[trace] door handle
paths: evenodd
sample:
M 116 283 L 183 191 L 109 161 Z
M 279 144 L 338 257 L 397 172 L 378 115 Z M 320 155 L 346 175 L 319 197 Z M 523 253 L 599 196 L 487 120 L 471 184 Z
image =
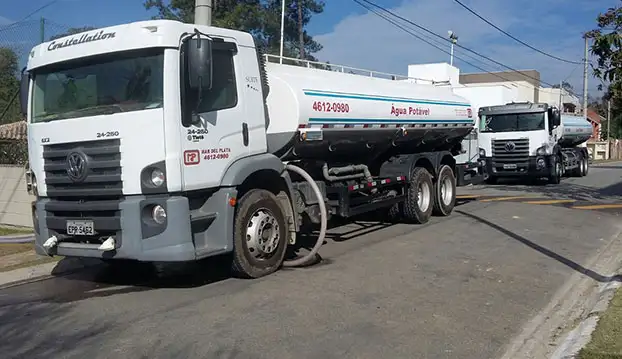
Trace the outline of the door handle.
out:
M 248 124 L 244 122 L 242 124 L 242 128 L 243 142 L 244 146 L 248 146 L 249 142 L 249 139 Z

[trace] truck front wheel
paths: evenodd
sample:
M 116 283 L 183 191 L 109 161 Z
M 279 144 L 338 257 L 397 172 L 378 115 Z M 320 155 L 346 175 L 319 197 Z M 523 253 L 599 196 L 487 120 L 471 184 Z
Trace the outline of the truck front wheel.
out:
M 456 180 L 452 168 L 444 164 L 439 171 L 438 179 L 435 185 L 435 197 L 433 213 L 438 216 L 447 216 L 451 214 L 455 205 L 456 189 Z
M 234 243 L 232 268 L 234 275 L 245 278 L 257 278 L 265 276 L 274 272 L 282 265 L 286 251 L 287 243 L 287 220 L 278 200 L 274 194 L 266 190 L 260 189 L 253 189 L 242 196 L 238 203 L 234 221 Z
M 552 172 L 550 176 L 549 177 L 549 183 L 554 184 L 558 184 L 561 182 L 561 178 L 563 174 L 562 161 L 560 157 L 555 156 L 553 159 L 554 162 L 551 170 Z

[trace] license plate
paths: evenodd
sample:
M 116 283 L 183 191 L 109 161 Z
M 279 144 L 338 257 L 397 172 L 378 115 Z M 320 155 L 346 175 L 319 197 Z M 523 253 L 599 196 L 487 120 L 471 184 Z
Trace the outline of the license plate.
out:
M 504 164 L 503 167 L 505 169 L 515 169 L 517 168 L 517 164 Z
M 66 230 L 68 235 L 79 236 L 90 236 L 95 234 L 93 221 L 75 221 L 71 220 L 66 222 Z

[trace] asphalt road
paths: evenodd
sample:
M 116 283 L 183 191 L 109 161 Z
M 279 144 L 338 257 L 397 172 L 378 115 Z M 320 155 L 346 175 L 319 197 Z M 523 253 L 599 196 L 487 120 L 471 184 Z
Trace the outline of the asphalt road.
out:
M 622 193 L 622 168 L 619 164 L 593 168 L 587 178 L 565 180 L 560 186 L 477 186 L 460 190 L 460 194 L 479 199 L 463 202 L 449 218 L 436 218 L 425 226 L 391 225 L 374 222 L 357 222 L 330 229 L 328 243 L 320 250 L 325 262 L 305 269 L 283 270 L 266 278 L 252 281 L 227 278 L 220 259 L 194 265 L 161 267 L 156 273 L 104 268 L 0 290 L 0 352 L 3 358 L 317 358 L 495 358 L 503 354 L 508 343 L 574 273 L 581 272 L 598 284 L 611 279 L 590 269 L 585 263 L 620 232 L 620 221 L 612 211 L 570 209 L 566 206 L 519 203 L 507 198 L 544 194 L 548 198 L 580 198 L 595 203 L 616 203 Z M 505 198 L 489 201 L 481 199 Z

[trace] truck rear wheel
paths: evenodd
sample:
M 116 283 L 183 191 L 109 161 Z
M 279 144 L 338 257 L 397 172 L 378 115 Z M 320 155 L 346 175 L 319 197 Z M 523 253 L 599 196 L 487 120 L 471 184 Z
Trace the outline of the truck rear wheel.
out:
M 433 210 L 433 214 L 440 216 L 447 216 L 451 214 L 455 205 L 456 191 L 456 179 L 453 171 L 451 167 L 446 165 L 442 165 L 439 171 L 438 179 L 434 185 L 435 195 Z
M 583 167 L 583 176 L 587 176 L 587 175 L 589 171 L 589 158 L 588 156 L 584 156 L 583 161 L 584 166 Z
M 413 172 L 408 190 L 406 199 L 403 204 L 403 218 L 408 222 L 423 224 L 429 221 L 432 214 L 434 198 L 433 193 L 433 185 L 432 176 L 425 168 L 417 167 Z
M 257 278 L 265 276 L 274 272 L 282 265 L 286 251 L 287 243 L 287 220 L 278 200 L 274 194 L 266 190 L 260 189 L 253 189 L 242 196 L 238 203 L 234 223 L 234 243 L 232 268 L 234 275 L 245 278 Z

